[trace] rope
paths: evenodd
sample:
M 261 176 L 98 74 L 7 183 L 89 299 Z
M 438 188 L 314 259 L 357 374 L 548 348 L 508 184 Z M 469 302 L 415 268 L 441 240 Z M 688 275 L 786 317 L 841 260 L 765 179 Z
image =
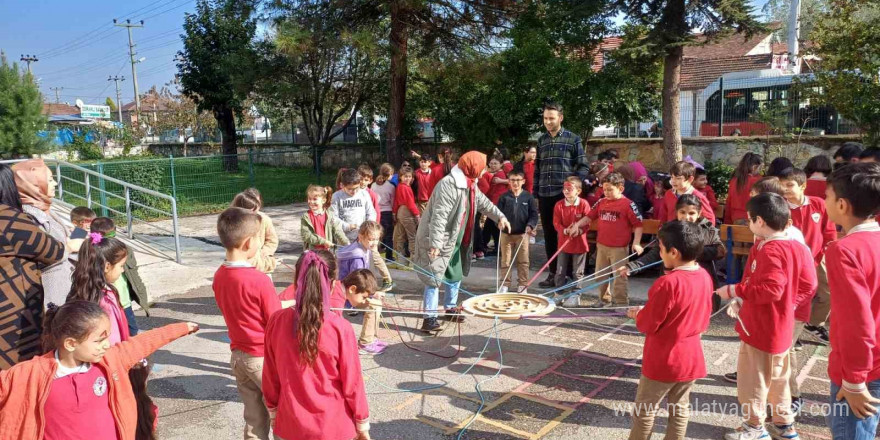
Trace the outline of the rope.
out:
M 460 440 L 464 434 L 481 413 L 485 406 L 485 396 L 483 395 L 481 387 L 483 383 L 487 382 L 499 376 L 504 367 L 503 362 L 503 354 L 497 328 L 498 319 L 495 317 L 493 324 L 493 336 L 497 343 L 499 358 L 499 364 L 498 369 L 494 375 L 478 382 L 475 386 L 475 390 L 480 398 L 480 405 L 472 417 L 464 427 L 459 432 L 455 440 Z
M 507 280 L 514 266 L 518 253 L 528 236 L 527 234 L 523 234 L 521 238 L 520 243 L 517 248 L 510 260 L 510 264 L 507 272 L 501 282 L 500 284 L 502 287 Z M 498 256 L 499 264 L 502 257 L 499 250 Z M 500 292 L 500 287 L 496 288 L 496 292 Z
M 401 253 L 386 245 L 380 242 L 384 246 L 389 249 L 394 253 L 402 258 L 408 262 L 412 265 L 414 270 L 435 280 L 445 285 L 450 285 L 455 284 L 446 281 L 441 278 L 435 276 L 434 274 L 418 265 Z M 459 286 L 458 290 L 461 292 L 473 297 L 474 296 L 479 296 L 464 289 Z M 397 263 L 396 261 L 384 258 L 383 259 L 388 262 Z
M 629 255 L 617 261 L 612 263 L 604 268 L 580 279 L 572 282 L 561 287 L 558 287 L 544 292 L 540 295 L 547 295 L 570 287 L 585 281 L 590 281 L 614 273 L 614 266 L 626 261 L 632 257 L 638 255 L 638 252 L 634 252 Z M 646 249 L 655 243 L 656 239 L 648 243 L 645 247 Z M 649 266 L 645 266 L 636 270 L 633 273 L 640 271 Z
M 569 237 L 559 246 L 557 250 L 548 260 L 527 284 L 526 289 L 530 286 L 551 263 L 561 253 L 565 247 L 573 238 Z

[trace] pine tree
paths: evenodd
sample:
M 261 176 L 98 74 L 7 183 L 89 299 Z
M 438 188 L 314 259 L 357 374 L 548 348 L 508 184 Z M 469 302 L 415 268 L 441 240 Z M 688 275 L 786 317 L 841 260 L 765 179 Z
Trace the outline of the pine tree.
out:
M 42 96 L 39 89 L 30 73 L 22 73 L 17 63 L 8 64 L 5 54 L 0 53 L 0 157 L 7 158 L 25 157 L 45 150 L 49 143 L 47 139 L 38 135 L 40 131 L 45 130 L 48 122 L 46 117 L 42 113 Z

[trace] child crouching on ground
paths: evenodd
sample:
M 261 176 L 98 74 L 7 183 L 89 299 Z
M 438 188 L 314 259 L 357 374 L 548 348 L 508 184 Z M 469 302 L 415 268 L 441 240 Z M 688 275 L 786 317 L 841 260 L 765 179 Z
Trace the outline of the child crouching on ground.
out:
M 229 208 L 218 216 L 217 231 L 221 242 L 226 250 L 226 259 L 215 274 L 212 286 L 216 302 L 227 326 L 231 352 L 230 364 L 244 408 L 244 438 L 268 440 L 270 427 L 269 415 L 263 400 L 262 385 L 262 369 L 264 362 L 265 329 L 271 315 L 282 308 L 272 280 L 264 275 L 249 263 L 258 252 L 257 243 L 261 227 L 261 217 L 254 212 L 239 208 Z
M 332 189 L 328 187 L 323 187 L 316 185 L 309 185 L 306 191 L 308 211 L 301 216 L 301 235 L 304 251 L 316 249 L 331 249 L 336 246 L 344 246 L 350 243 L 342 228 L 342 224 L 339 219 L 328 212 L 331 202 Z
M 635 320 L 638 330 L 646 335 L 643 353 L 643 366 L 636 397 L 630 440 L 646 440 L 650 438 L 657 409 L 663 398 L 667 396 L 669 418 L 664 439 L 684 440 L 689 416 L 689 393 L 695 381 L 706 376 L 706 370 L 700 335 L 708 329 L 711 315 L 713 283 L 711 277 L 696 261 L 702 253 L 706 234 L 702 227 L 693 222 L 673 221 L 665 224 L 659 231 L 659 254 L 667 273 L 656 280 L 648 292 L 648 300 L 644 307 L 635 307 L 628 310 L 627 315 Z
M 0 409 L 0 438 L 19 440 L 40 439 L 107 438 L 128 440 L 135 439 L 138 415 L 136 399 L 129 378 L 128 371 L 159 348 L 198 329 L 195 323 L 176 323 L 145 332 L 111 348 L 109 340 L 110 321 L 99 305 L 86 301 L 71 301 L 59 307 L 50 304 L 43 321 L 43 341 L 46 354 L 18 364 L 5 371 L 0 371 Z
M 383 292 L 377 292 L 377 284 L 374 275 L 367 269 L 360 269 L 348 274 L 342 281 L 346 298 L 358 298 L 357 302 L 349 301 L 352 306 L 365 310 L 362 328 L 358 341 L 360 354 L 381 354 L 388 344 L 377 337 L 379 322 L 379 315 L 382 310 Z
M 382 229 L 380 225 L 374 221 L 366 221 L 361 225 L 357 239 L 354 243 L 340 249 L 337 254 L 339 269 L 339 278 L 344 280 L 349 274 L 361 269 L 368 269 L 372 258 L 371 253 L 381 238 Z M 368 338 L 363 333 L 358 347 L 365 354 L 381 354 L 387 346 L 383 341 L 376 339 L 374 334 L 372 338 Z M 364 318 L 364 328 L 375 325 L 373 321 L 378 318 L 375 313 L 368 312 Z
M 763 193 L 752 198 L 746 205 L 750 229 L 761 241 L 751 248 L 742 281 L 738 284 L 725 286 L 717 290 L 722 299 L 733 299 L 729 313 L 739 318 L 736 328 L 741 340 L 737 366 L 737 395 L 744 412 L 743 425 L 725 436 L 725 440 L 748 440 L 765 438 L 771 434 L 775 438 L 797 439 L 798 435 L 793 424 L 789 378 L 791 371 L 789 351 L 792 344 L 796 307 L 812 298 L 817 285 L 816 272 L 809 249 L 787 236 L 785 232 L 790 216 L 788 204 L 782 196 L 772 193 Z M 764 426 L 767 403 L 771 406 L 772 422 Z
M 327 313 L 330 306 L 330 280 L 327 264 L 313 252 L 307 252 L 302 256 L 304 270 L 297 274 L 297 284 L 304 287 L 297 290 L 296 305 L 274 314 L 269 321 L 266 331 L 266 348 L 262 379 L 265 401 L 274 421 L 274 434 L 280 438 L 290 440 L 313 440 L 346 439 L 369 440 L 369 410 L 355 337 L 351 325 L 344 319 L 333 313 Z M 352 297 L 351 303 L 359 303 L 361 299 Z

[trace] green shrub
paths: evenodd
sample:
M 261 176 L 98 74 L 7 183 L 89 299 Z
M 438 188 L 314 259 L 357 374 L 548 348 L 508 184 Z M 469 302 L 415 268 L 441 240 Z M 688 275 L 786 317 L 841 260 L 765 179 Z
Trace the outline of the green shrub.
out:
M 729 182 L 736 168 L 727 164 L 723 160 L 718 161 L 710 161 L 706 162 L 705 167 L 707 174 L 709 184 L 715 192 L 718 199 L 722 199 L 726 197 L 729 185 Z

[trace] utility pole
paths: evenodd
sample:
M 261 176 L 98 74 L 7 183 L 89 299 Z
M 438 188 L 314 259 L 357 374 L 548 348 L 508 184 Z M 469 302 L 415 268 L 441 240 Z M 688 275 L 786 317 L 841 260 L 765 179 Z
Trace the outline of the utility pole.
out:
M 108 77 L 108 81 L 114 81 L 116 87 L 117 107 L 119 123 L 121 124 L 123 123 L 122 118 L 122 107 L 120 90 L 119 86 L 119 82 L 125 80 L 124 76 L 121 77 L 117 76 L 111 76 L 113 77 Z
M 50 87 L 50 91 L 51 90 L 55 92 L 56 99 L 56 103 L 60 103 L 59 91 L 63 90 L 63 87 Z
M 26 55 L 22 54 L 20 60 L 21 61 L 27 63 L 27 72 L 31 74 L 31 63 L 39 61 L 37 57 L 34 55 Z
M 124 23 L 119 23 L 115 18 L 113 21 L 115 26 L 127 28 L 128 34 L 132 72 L 136 109 L 136 113 L 138 116 L 138 121 L 139 123 L 140 111 L 140 102 L 136 69 L 136 63 L 134 47 L 132 36 L 132 28 L 142 28 L 144 23 L 143 19 L 137 24 L 132 24 L 128 18 Z

